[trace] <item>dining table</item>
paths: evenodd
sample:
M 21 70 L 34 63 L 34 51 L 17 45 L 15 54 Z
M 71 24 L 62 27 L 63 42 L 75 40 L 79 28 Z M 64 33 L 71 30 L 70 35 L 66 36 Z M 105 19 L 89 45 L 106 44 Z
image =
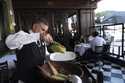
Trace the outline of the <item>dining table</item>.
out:
M 16 67 L 15 64 L 14 60 L 15 62 L 17 60 L 16 55 L 17 54 L 8 54 L 4 55 L 4 56 L 0 58 L 0 63 L 6 62 L 7 60 L 8 68 L 9 69 L 11 69 Z
M 78 53 L 80 56 L 83 56 L 87 49 L 91 48 L 91 45 L 88 43 L 79 43 L 81 44 L 76 44 L 74 48 L 74 52 Z

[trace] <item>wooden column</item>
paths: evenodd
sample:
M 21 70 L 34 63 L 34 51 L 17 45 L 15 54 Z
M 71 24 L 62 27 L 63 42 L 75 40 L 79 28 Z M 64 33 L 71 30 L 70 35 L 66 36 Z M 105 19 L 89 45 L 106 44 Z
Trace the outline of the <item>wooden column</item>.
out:
M 94 9 L 89 9 L 85 10 L 83 9 L 81 10 L 80 11 L 80 16 L 81 20 L 80 18 L 81 30 L 81 35 L 86 36 L 89 34 L 90 34 L 91 30 L 91 26 L 95 25 L 94 24 Z

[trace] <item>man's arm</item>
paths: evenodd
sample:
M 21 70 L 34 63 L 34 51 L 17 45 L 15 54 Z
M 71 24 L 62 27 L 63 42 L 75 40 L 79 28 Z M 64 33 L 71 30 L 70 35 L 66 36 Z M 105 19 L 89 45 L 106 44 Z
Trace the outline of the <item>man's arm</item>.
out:
M 53 40 L 52 36 L 48 33 L 49 34 L 43 35 L 40 36 L 42 40 L 46 42 L 48 44 L 52 43 L 53 41 Z

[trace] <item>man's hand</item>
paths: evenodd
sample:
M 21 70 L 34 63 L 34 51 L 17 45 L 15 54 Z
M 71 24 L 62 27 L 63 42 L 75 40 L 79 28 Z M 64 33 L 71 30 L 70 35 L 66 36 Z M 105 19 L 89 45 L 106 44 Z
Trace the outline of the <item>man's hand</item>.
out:
M 53 41 L 53 40 L 52 36 L 48 33 L 45 35 L 41 35 L 41 39 L 47 43 L 48 44 L 52 43 Z
M 54 42 L 53 41 L 53 39 L 51 35 L 49 34 L 47 34 L 44 39 L 45 39 L 45 42 L 50 43 Z

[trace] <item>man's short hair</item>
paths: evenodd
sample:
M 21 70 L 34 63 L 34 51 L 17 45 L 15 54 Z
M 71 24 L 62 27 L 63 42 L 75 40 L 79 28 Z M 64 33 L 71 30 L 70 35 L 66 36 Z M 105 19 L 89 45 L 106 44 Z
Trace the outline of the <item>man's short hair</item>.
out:
M 100 34 L 96 31 L 94 32 L 93 33 L 93 37 L 95 37 L 99 35 Z
M 33 24 L 37 24 L 42 23 L 48 26 L 48 21 L 44 18 L 35 18 L 34 20 L 33 18 L 32 27 L 33 25 Z

